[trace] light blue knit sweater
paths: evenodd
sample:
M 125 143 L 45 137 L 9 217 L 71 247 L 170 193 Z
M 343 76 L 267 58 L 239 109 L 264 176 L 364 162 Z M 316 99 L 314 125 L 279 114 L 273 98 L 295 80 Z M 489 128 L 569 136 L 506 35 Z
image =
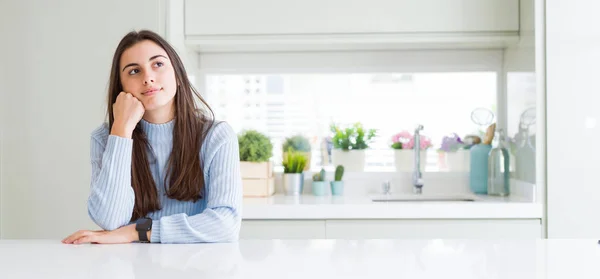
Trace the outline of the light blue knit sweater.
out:
M 239 149 L 237 135 L 226 122 L 216 123 L 207 135 L 199 155 L 202 163 L 205 181 L 204 198 L 194 202 L 186 202 L 168 198 L 164 192 L 164 180 L 168 160 L 172 147 L 172 134 L 175 120 L 162 124 L 153 124 L 141 119 L 141 125 L 146 134 L 153 151 L 149 151 L 148 160 L 157 188 L 162 209 L 146 216 L 153 219 L 151 242 L 172 243 L 217 242 L 230 242 L 238 240 L 241 223 L 242 195 L 242 185 L 239 160 Z M 133 140 L 109 134 L 109 124 L 105 123 L 91 133 L 91 159 L 92 169 L 91 190 L 88 201 L 88 213 L 92 220 L 104 230 L 113 230 L 130 223 L 134 205 L 134 193 L 131 183 L 131 169 Z

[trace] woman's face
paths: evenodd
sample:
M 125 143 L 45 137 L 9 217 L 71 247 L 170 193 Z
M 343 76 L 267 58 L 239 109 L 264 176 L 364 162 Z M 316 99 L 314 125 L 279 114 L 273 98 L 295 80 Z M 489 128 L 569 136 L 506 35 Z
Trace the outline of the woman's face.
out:
M 165 50 L 151 40 L 144 40 L 125 50 L 121 56 L 119 68 L 123 91 L 132 94 L 142 102 L 146 111 L 152 111 L 157 109 L 166 108 L 171 109 L 177 86 L 174 69 Z

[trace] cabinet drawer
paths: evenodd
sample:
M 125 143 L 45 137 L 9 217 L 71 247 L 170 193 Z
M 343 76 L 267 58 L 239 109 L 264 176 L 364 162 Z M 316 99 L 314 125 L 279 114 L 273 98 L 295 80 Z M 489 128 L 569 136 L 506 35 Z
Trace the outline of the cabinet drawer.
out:
M 536 239 L 542 237 L 542 227 L 539 219 L 513 220 L 472 220 L 467 220 L 326 220 L 326 226 L 327 238 L 340 239 L 352 239 L 407 238 L 515 238 Z
M 326 239 L 325 228 L 325 220 L 243 220 L 240 235 L 240 239 Z

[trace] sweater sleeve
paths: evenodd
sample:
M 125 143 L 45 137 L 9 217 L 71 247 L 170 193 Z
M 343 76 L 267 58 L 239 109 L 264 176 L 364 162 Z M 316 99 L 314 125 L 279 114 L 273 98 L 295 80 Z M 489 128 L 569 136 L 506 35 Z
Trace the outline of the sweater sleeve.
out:
M 239 159 L 239 149 L 237 137 L 229 125 L 225 123 L 220 123 L 215 127 L 211 137 L 207 137 L 206 156 L 209 160 L 205 167 L 205 174 L 206 180 L 205 189 L 206 209 L 201 213 L 192 216 L 182 213 L 163 217 L 153 221 L 151 236 L 151 242 L 174 243 L 221 242 L 234 242 L 238 241 L 241 222 L 242 184 Z
M 129 223 L 131 218 L 135 202 L 135 195 L 131 183 L 131 169 L 133 140 L 112 135 L 109 135 L 108 128 L 104 127 L 95 131 L 92 135 L 90 150 L 92 170 L 91 183 L 91 189 L 87 204 L 89 217 L 100 227 L 105 230 L 114 230 Z

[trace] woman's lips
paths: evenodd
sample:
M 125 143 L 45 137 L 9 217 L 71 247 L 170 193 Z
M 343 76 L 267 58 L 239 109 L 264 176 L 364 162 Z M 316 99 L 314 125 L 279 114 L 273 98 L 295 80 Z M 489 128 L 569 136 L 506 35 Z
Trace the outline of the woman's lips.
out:
M 146 91 L 142 93 L 145 96 L 151 96 L 155 94 L 159 91 L 163 89 L 161 88 L 157 88 L 155 89 L 151 89 Z

